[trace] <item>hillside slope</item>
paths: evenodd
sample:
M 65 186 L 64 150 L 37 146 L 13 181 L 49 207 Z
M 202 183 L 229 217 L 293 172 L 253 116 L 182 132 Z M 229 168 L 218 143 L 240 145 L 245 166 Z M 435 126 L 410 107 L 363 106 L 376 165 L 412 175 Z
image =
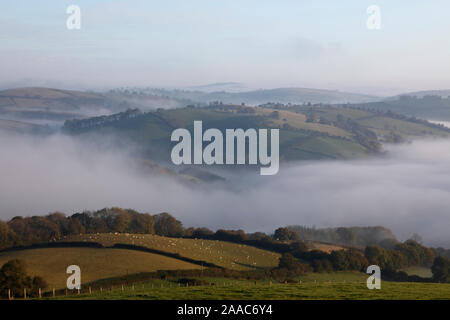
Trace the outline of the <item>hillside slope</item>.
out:
M 28 275 L 33 276 L 37 275 L 43 277 L 48 283 L 51 288 L 65 288 L 67 277 L 66 268 L 70 265 L 77 265 L 81 268 L 82 283 L 90 282 L 106 278 L 116 277 L 134 273 L 149 272 L 160 270 L 193 269 L 200 269 L 200 266 L 161 255 L 131 250 L 100 248 L 42 248 L 36 249 L 0 252 L 0 266 L 12 259 L 21 259 L 26 263 Z
M 45 88 L 19 88 L 0 91 L 0 115 L 6 115 L 18 118 L 43 119 L 62 120 L 82 117 L 87 110 L 92 115 L 97 113 L 100 109 L 105 108 L 105 96 L 100 94 L 77 91 L 64 90 Z
M 90 117 L 98 115 L 107 114 L 123 111 L 129 108 L 138 107 L 144 110 L 151 110 L 160 107 L 178 107 L 186 104 L 177 100 L 151 95 L 141 95 L 134 92 L 125 91 L 121 92 L 110 91 L 105 93 L 100 93 L 37 87 L 11 89 L 0 91 L 0 118 L 5 118 L 35 120 L 62 121 L 70 119 L 76 119 Z
M 208 107 L 191 107 L 142 113 L 137 110 L 132 110 L 111 116 L 79 120 L 67 121 L 63 129 L 66 133 L 78 136 L 82 139 L 90 139 L 94 136 L 118 136 L 124 145 L 131 143 L 141 148 L 142 152 L 154 160 L 170 163 L 170 153 L 174 144 L 170 140 L 171 133 L 177 128 L 186 128 L 192 132 L 194 120 L 203 120 L 203 130 L 210 128 L 218 128 L 223 132 L 229 128 L 256 128 L 280 128 L 280 160 L 352 159 L 364 157 L 378 152 L 382 142 L 396 142 L 429 136 L 448 137 L 450 130 L 442 127 L 396 114 L 354 109 L 349 107 L 317 106 L 293 106 L 267 105 L 259 107 L 250 107 L 234 105 L 215 104 Z
M 171 253 L 177 253 L 181 256 L 197 260 L 202 260 L 228 269 L 247 270 L 257 268 L 273 267 L 277 266 L 280 255 L 273 252 L 245 245 L 221 241 L 196 239 L 177 238 L 173 238 L 144 234 L 84 234 L 86 235 L 69 236 L 60 241 L 83 241 L 96 242 L 106 246 L 112 246 L 115 244 L 130 244 L 149 248 Z
M 358 106 L 385 111 L 391 111 L 430 120 L 450 120 L 450 95 L 449 91 L 430 91 L 426 92 L 418 92 L 391 98 L 383 101 L 358 104 Z

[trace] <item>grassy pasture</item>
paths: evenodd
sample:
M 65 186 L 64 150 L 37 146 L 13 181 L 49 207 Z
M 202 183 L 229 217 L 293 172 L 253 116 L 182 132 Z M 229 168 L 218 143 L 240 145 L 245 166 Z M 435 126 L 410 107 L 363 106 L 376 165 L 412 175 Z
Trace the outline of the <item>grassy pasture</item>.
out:
M 449 135 L 445 131 L 438 128 L 431 127 L 418 123 L 413 122 L 406 120 L 395 119 L 384 115 L 378 115 L 368 111 L 341 107 L 314 107 L 313 109 L 315 114 L 324 118 L 330 121 L 335 121 L 337 116 L 341 115 L 346 119 L 351 119 L 360 125 L 375 132 L 379 136 L 387 135 L 392 131 L 411 138 L 434 135 L 440 137 L 446 137 Z M 311 107 L 301 106 L 291 107 L 294 111 L 306 114 L 311 111 Z
M 216 128 L 223 131 L 232 128 L 261 128 L 280 127 L 280 155 L 283 160 L 349 159 L 365 157 L 372 152 L 355 136 L 355 131 L 348 128 L 342 128 L 335 125 L 336 119 L 339 115 L 346 119 L 351 119 L 363 127 L 373 132 L 382 140 L 393 132 L 405 137 L 412 138 L 427 136 L 448 136 L 445 130 L 406 120 L 401 120 L 367 111 L 342 107 L 296 106 L 279 109 L 258 107 L 254 107 L 250 113 L 239 112 L 239 106 L 224 106 L 230 109 L 223 110 L 204 108 L 184 108 L 165 110 L 146 114 L 136 118 L 122 120 L 118 122 L 83 130 L 79 132 L 106 134 L 117 134 L 125 141 L 130 138 L 135 145 L 143 147 L 144 154 L 154 161 L 170 161 L 168 157 L 173 145 L 170 141 L 171 132 L 176 128 L 184 127 L 192 131 L 194 120 L 203 120 L 203 130 L 210 128 Z M 307 115 L 312 111 L 316 117 L 328 120 L 329 124 L 314 122 L 307 122 Z M 271 114 L 276 111 L 277 117 Z
M 132 289 L 129 285 L 122 291 L 120 287 L 110 290 L 105 290 L 101 293 L 97 291 L 90 295 L 85 293 L 58 298 L 67 299 L 150 299 L 154 300 L 163 299 L 185 299 L 189 300 L 202 299 L 278 299 L 287 300 L 320 299 L 342 300 L 351 299 L 365 300 L 378 299 L 450 299 L 450 284 L 382 282 L 381 290 L 368 290 L 366 284 L 367 275 L 360 273 L 349 273 L 343 272 L 339 273 L 310 274 L 297 278 L 295 283 L 284 284 L 272 281 L 243 281 L 215 278 L 202 280 L 210 282 L 210 285 L 194 286 L 189 287 L 183 286 L 179 287 L 176 281 L 156 281 L 137 284 Z
M 111 246 L 115 244 L 130 244 L 172 253 L 177 253 L 181 256 L 197 260 L 201 260 L 230 269 L 241 270 L 250 270 L 256 268 L 274 267 L 278 265 L 280 255 L 273 252 L 245 245 L 221 241 L 196 239 L 172 238 L 154 235 L 140 234 L 85 234 L 87 235 L 70 236 L 61 241 L 83 241 L 98 242 L 105 246 Z
M 26 262 L 27 271 L 30 276 L 40 275 L 48 282 L 50 288 L 65 288 L 67 279 L 66 268 L 70 265 L 76 265 L 80 266 L 81 270 L 82 283 L 92 282 L 101 279 L 121 276 L 128 274 L 161 270 L 190 269 L 198 269 L 202 267 L 187 262 L 156 254 L 136 251 L 132 250 L 101 248 L 45 248 L 41 249 L 34 249 L 5 252 L 0 252 L 0 266 L 12 259 L 20 259 Z
M 424 126 L 424 125 L 407 121 L 401 120 L 378 116 L 374 116 L 359 120 L 358 121 L 360 124 L 369 128 L 384 131 L 387 133 L 392 130 L 399 133 L 410 136 L 424 136 L 425 132 L 430 133 L 434 135 L 444 137 L 448 136 L 446 133 L 439 129 Z
M 345 247 L 335 244 L 331 244 L 318 242 L 312 241 L 308 241 L 307 244 L 311 246 L 313 250 L 319 250 L 327 253 L 331 253 L 333 251 L 341 250 L 346 249 Z
M 267 116 L 271 114 L 272 112 L 277 111 L 279 115 L 278 119 L 271 119 L 272 123 L 277 126 L 281 126 L 286 123 L 294 128 L 299 129 L 316 131 L 324 133 L 325 132 L 331 135 L 343 137 L 351 138 L 352 135 L 348 132 L 342 129 L 329 125 L 322 124 L 315 122 L 306 122 L 306 116 L 303 114 L 290 111 L 286 110 L 278 110 L 267 108 L 256 108 L 256 113 L 261 114 Z

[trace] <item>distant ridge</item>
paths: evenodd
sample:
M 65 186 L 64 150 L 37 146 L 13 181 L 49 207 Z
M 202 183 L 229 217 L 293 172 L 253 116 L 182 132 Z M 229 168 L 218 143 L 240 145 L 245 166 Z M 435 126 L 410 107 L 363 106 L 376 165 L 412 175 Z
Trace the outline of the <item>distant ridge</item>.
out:
M 422 98 L 425 96 L 439 96 L 443 98 L 446 98 L 450 96 L 450 89 L 445 89 L 447 90 L 427 90 L 411 92 L 400 94 L 390 98 L 390 99 L 394 99 L 403 96 L 409 96 L 413 97 L 414 96 L 418 98 Z
M 215 100 L 220 100 L 226 103 L 234 103 L 263 104 L 269 102 L 290 103 L 294 104 L 313 103 L 349 103 L 366 102 L 380 100 L 380 98 L 375 96 L 322 89 L 302 88 L 278 88 L 276 89 L 264 89 L 252 91 L 236 93 L 216 92 L 208 94 L 204 99 Z
M 205 85 L 191 86 L 184 88 L 187 90 L 200 91 L 209 93 L 214 92 L 222 91 L 229 92 L 238 92 L 251 91 L 248 87 L 241 83 L 235 82 L 220 82 L 216 83 L 208 84 Z
M 231 104 L 239 104 L 243 103 L 251 105 L 258 105 L 267 103 L 300 104 L 305 104 L 310 103 L 314 104 L 321 103 L 330 104 L 359 103 L 377 101 L 383 100 L 381 97 L 363 94 L 344 92 L 333 90 L 306 88 L 288 88 L 262 89 L 249 91 L 235 90 L 232 92 L 229 90 L 222 90 L 210 91 L 214 88 L 225 87 L 236 84 L 227 83 L 200 87 L 193 87 L 189 88 L 196 91 L 182 90 L 175 90 L 151 88 L 141 89 L 146 93 L 180 99 L 185 99 L 200 103 L 208 103 L 218 101 Z

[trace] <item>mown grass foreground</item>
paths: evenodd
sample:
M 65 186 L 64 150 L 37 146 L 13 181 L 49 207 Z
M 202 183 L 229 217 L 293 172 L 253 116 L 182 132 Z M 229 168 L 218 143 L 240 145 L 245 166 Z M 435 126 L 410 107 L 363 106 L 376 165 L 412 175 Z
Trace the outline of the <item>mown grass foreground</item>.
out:
M 334 272 L 332 273 L 309 273 L 296 278 L 294 283 L 281 283 L 274 280 L 264 280 L 254 281 L 225 278 L 213 278 L 203 277 L 195 279 L 202 281 L 202 285 L 195 286 L 183 284 L 176 278 L 163 280 L 156 279 L 135 283 L 125 283 L 121 285 L 94 287 L 83 286 L 79 294 L 76 290 L 67 292 L 67 297 L 63 292 L 53 298 L 50 294 L 43 298 L 53 300 L 57 299 L 96 300 L 196 300 L 251 300 L 255 299 L 266 300 L 395 300 L 450 300 L 450 284 L 392 282 L 382 281 L 381 290 L 368 290 L 366 284 L 367 274 L 355 272 Z
M 120 287 L 110 290 L 98 291 L 91 294 L 75 294 L 54 298 L 58 299 L 106 299 L 110 300 L 135 299 L 170 300 L 238 299 L 287 300 L 308 299 L 345 300 L 349 299 L 356 300 L 387 299 L 387 300 L 450 299 L 450 284 L 409 283 L 383 282 L 381 290 L 368 290 L 365 282 L 348 283 L 340 282 L 309 282 L 285 284 L 276 283 L 259 283 L 255 284 L 251 282 L 243 283 L 225 281 L 221 284 L 208 286 L 180 287 L 175 285 L 162 287 L 136 286 L 132 289 L 126 286 L 123 292 Z

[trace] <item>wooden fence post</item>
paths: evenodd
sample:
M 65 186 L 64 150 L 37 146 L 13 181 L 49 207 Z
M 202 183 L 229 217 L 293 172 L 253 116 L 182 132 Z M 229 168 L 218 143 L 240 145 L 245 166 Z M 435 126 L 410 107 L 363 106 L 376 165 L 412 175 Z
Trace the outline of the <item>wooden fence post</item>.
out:
M 100 291 L 102 294 L 103 290 L 102 287 L 100 287 Z
M 11 291 L 12 290 L 8 289 L 8 300 L 11 300 Z
M 42 298 L 42 292 L 40 287 L 38 291 L 39 295 L 39 298 Z
M 78 295 L 80 294 L 80 289 L 79 287 L 77 291 Z
M 25 289 L 24 287 L 24 299 L 28 298 L 27 297 L 26 287 Z
M 122 283 L 121 288 L 121 290 L 124 291 L 124 285 Z
M 53 291 L 53 297 L 55 297 L 55 289 L 54 287 L 52 293 Z
M 89 294 L 92 294 L 92 290 L 90 286 L 89 287 Z

